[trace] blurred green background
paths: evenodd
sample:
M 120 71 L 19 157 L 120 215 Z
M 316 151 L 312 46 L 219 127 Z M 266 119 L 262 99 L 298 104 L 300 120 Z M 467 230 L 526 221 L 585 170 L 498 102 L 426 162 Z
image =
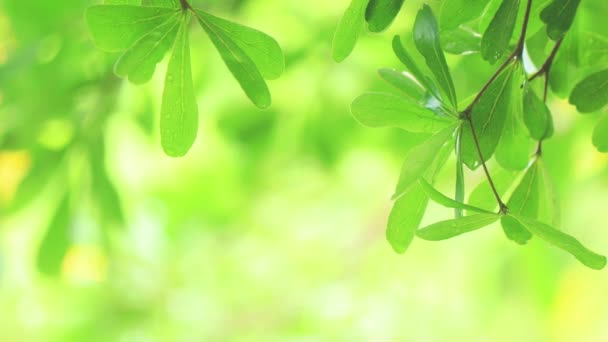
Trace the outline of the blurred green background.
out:
M 349 104 L 365 90 L 389 90 L 374 73 L 378 67 L 400 67 L 389 49 L 392 35 L 407 33 L 421 1 L 409 1 L 389 32 L 364 36 L 352 56 L 340 65 L 330 59 L 332 34 L 349 1 L 216 0 L 195 2 L 221 15 L 262 30 L 275 37 L 285 50 L 287 69 L 283 77 L 270 83 L 274 106 L 263 112 L 251 105 L 200 29 L 191 30 L 193 72 L 200 114 L 199 136 L 191 152 L 183 159 L 166 158 L 160 147 L 157 122 L 166 61 L 160 64 L 152 83 L 136 87 L 114 76 L 111 68 L 117 56 L 100 52 L 91 41 L 82 17 L 89 0 L 2 0 L 0 8 L 0 341 L 511 341 L 608 341 L 608 272 L 591 271 L 566 254 L 535 239 L 524 248 L 507 241 L 498 225 L 439 244 L 416 239 L 405 255 L 394 254 L 384 236 L 391 195 L 405 153 L 419 137 L 399 130 L 363 128 L 350 117 Z M 558 188 L 562 210 L 562 228 L 599 252 L 607 254 L 608 155 L 597 153 L 591 143 L 591 131 L 600 114 L 577 115 L 564 99 L 550 98 L 556 122 L 556 137 L 545 144 L 547 162 Z M 465 98 L 478 90 L 494 69 L 476 55 L 449 57 L 460 98 Z M 49 231 L 56 233 L 54 243 L 68 248 L 60 264 L 48 265 L 38 252 Z M 453 187 L 454 168 L 447 167 L 437 185 L 448 193 Z M 432 205 L 423 223 L 448 217 L 452 211 Z M 590 2 L 577 21 L 591 20 L 598 2 Z M 469 190 L 483 179 L 479 172 L 469 172 L 467 182 Z

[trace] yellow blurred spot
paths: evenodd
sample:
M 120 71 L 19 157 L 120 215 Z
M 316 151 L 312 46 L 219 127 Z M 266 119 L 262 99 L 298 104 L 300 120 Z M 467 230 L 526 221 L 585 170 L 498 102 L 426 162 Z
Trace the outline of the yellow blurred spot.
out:
M 27 173 L 27 172 L 31 166 L 31 159 L 29 153 L 26 151 L 4 151 L 0 153 L 0 206 L 3 206 L 9 203 L 14 197 L 19 185 Z
M 74 135 L 74 126 L 70 121 L 66 120 L 54 119 L 56 120 L 48 120 L 45 124 L 40 133 L 38 137 L 38 142 L 42 145 L 52 150 L 59 150 L 67 145 L 72 139 Z
M 106 278 L 107 268 L 107 260 L 103 252 L 98 246 L 90 245 L 76 245 L 69 250 L 63 262 L 62 273 L 68 280 L 74 283 L 98 283 L 102 281 Z

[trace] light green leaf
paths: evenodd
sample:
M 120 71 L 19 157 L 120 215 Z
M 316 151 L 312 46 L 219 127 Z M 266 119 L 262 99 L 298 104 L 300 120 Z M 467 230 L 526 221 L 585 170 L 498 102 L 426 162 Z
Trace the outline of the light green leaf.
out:
M 443 0 L 441 3 L 440 13 L 439 18 L 440 18 L 439 23 L 442 30 L 451 30 L 456 28 L 462 24 L 472 20 L 478 18 L 482 15 L 483 11 L 489 0 Z
M 569 102 L 577 107 L 577 110 L 581 113 L 589 113 L 597 111 L 603 108 L 608 102 L 608 68 L 590 75 L 577 84 L 573 90 L 570 96 Z
M 488 181 L 485 179 L 477 185 L 470 194 L 468 203 L 474 206 L 483 208 L 492 211 L 496 210 L 498 206 Z M 504 196 L 507 192 L 515 180 L 517 176 L 516 172 L 506 170 L 501 168 L 491 169 L 490 172 L 492 176 L 492 179 L 499 195 Z
M 461 55 L 479 52 L 481 48 L 481 35 L 470 29 L 462 27 L 446 31 L 442 31 L 441 36 L 442 46 L 443 50 L 451 54 Z
M 193 144 L 198 130 L 198 111 L 191 72 L 190 51 L 188 37 L 188 25 L 190 21 L 190 14 L 185 14 L 182 20 L 167 70 L 161 108 L 160 124 L 161 138 L 161 143 L 166 154 L 173 157 L 184 156 Z
M 201 19 L 212 24 L 211 28 L 221 30 L 223 34 L 233 42 L 252 60 L 264 78 L 268 80 L 277 79 L 283 73 L 285 64 L 283 53 L 280 46 L 274 38 L 262 32 L 212 15 L 198 9 L 196 13 L 204 19 Z
M 464 168 L 464 164 L 462 160 L 462 123 L 458 130 L 455 144 L 456 164 L 455 199 L 457 202 L 464 203 L 465 197 L 465 187 Z M 455 217 L 457 218 L 463 216 L 463 208 L 455 208 Z
M 437 87 L 433 82 L 420 68 L 411 56 L 403 45 L 399 36 L 395 36 L 392 41 L 392 46 L 395 54 L 401 62 L 405 65 L 408 70 L 421 85 L 430 93 L 437 99 L 440 100 L 441 96 L 438 94 Z
M 422 9 L 418 12 L 413 29 L 414 41 L 418 50 L 425 59 L 427 65 L 436 78 L 442 90 L 447 94 L 450 101 L 455 108 L 458 103 L 454 86 L 448 66 L 440 44 L 439 29 L 436 21 L 431 9 L 428 5 L 424 5 Z
M 115 66 L 115 73 L 122 77 L 127 77 L 132 82 L 136 84 L 142 84 L 147 82 L 152 78 L 157 64 L 162 60 L 166 53 L 172 46 L 175 41 L 180 21 L 177 13 L 171 16 L 163 23 L 148 33 L 138 40 L 120 57 Z
M 369 0 L 352 0 L 344 15 L 341 19 L 334 35 L 332 53 L 333 58 L 336 62 L 340 62 L 347 58 L 350 55 L 354 48 L 364 24 L 365 18 L 365 11 Z
M 523 81 L 520 65 L 516 64 L 514 67 L 515 71 L 511 83 L 510 100 L 508 106 L 507 112 L 505 113 L 506 117 L 502 133 L 495 152 L 498 163 L 506 169 L 519 170 L 525 169 L 529 162 L 530 150 L 530 142 L 523 121 L 522 94 L 521 85 Z
M 368 29 L 372 32 L 380 32 L 386 29 L 393 21 L 399 12 L 405 0 L 370 0 L 366 10 L 365 18 L 368 23 Z
M 560 211 L 559 196 L 555 190 L 555 186 L 551 176 L 548 171 L 542 158 L 537 158 L 536 163 L 538 171 L 539 205 L 538 213 L 537 217 L 539 221 L 552 225 L 555 227 L 559 227 L 561 219 L 560 218 Z
M 132 5 L 136 6 L 141 4 L 143 2 L 140 0 L 105 0 L 104 3 L 104 4 L 109 5 Z
M 540 15 L 541 20 L 547 24 L 547 34 L 551 39 L 556 40 L 562 38 L 572 25 L 580 2 L 580 0 L 553 0 L 548 6 L 543 9 Z
M 598 270 L 603 269 L 606 265 L 607 260 L 605 256 L 596 253 L 588 249 L 584 246 L 575 238 L 541 222 L 519 216 L 511 215 L 536 236 L 571 254 L 583 264 L 590 268 Z
M 177 9 L 123 5 L 100 5 L 89 7 L 86 13 L 86 20 L 94 42 L 102 49 L 110 52 L 123 51 L 132 46 L 137 40 L 153 31 L 163 24 L 178 11 Z
M 251 101 L 259 108 L 263 109 L 269 107 L 271 103 L 271 96 L 268 88 L 261 73 L 254 62 L 238 44 L 228 36 L 224 27 L 218 26 L 216 18 L 201 10 L 196 10 L 196 14 L 199 22 L 212 41 L 225 63 L 244 91 Z
M 36 260 L 39 271 L 48 275 L 58 275 L 61 271 L 63 261 L 71 243 L 70 232 L 70 218 L 71 214 L 70 207 L 70 199 L 67 194 L 62 200 L 52 217 L 49 223 L 44 237 L 39 248 Z
M 553 128 L 552 117 L 549 109 L 545 103 L 539 98 L 529 85 L 526 85 L 524 90 L 523 111 L 523 118 L 531 137 L 538 141 L 546 139 L 552 136 L 553 132 Z
M 447 208 L 454 208 L 476 212 L 481 213 L 486 213 L 493 214 L 492 212 L 481 208 L 476 207 L 457 201 L 446 196 L 439 191 L 435 188 L 423 178 L 419 178 L 419 183 L 421 184 L 424 191 L 430 199 L 439 204 Z
M 511 196 L 507 204 L 510 213 L 514 215 L 519 215 L 536 219 L 538 216 L 538 212 L 540 204 L 540 179 L 538 166 L 535 162 L 527 171 L 519 184 Z M 501 221 L 506 236 L 510 239 L 520 244 L 525 244 L 532 236 L 530 232 L 516 220 L 504 217 Z
M 604 153 L 608 152 L 608 115 L 602 118 L 594 129 L 593 136 L 592 140 L 594 145 L 599 151 Z
M 482 37 L 481 46 L 481 53 L 483 58 L 492 64 L 502 57 L 504 53 L 507 49 L 514 30 L 520 3 L 520 0 L 503 0 L 499 8 L 489 26 Z
M 393 249 L 398 253 L 404 253 L 410 245 L 421 222 L 428 203 L 428 197 L 422 189 L 420 184 L 414 184 L 395 202 L 393 207 L 389 216 L 387 227 L 386 236 Z
M 405 194 L 408 190 L 429 168 L 436 159 L 438 155 L 438 153 L 446 143 L 453 141 L 452 137 L 456 126 L 450 126 L 432 136 L 420 144 L 410 149 L 404 161 L 399 180 L 394 194 L 392 198 L 396 199 Z
M 492 213 L 493 214 L 479 214 L 438 222 L 420 229 L 416 231 L 416 236 L 422 239 L 432 241 L 438 241 L 447 239 L 469 232 L 483 228 L 496 222 L 500 217 L 500 215 Z
M 437 116 L 434 112 L 407 98 L 390 94 L 378 93 L 368 93 L 357 98 L 353 103 L 351 107 L 351 111 L 356 120 L 365 126 L 374 127 L 384 127 L 388 126 L 401 128 L 407 131 L 418 133 L 433 133 L 444 128 L 449 124 L 455 121 L 451 118 Z
M 422 101 L 424 94 L 424 90 L 415 79 L 412 75 L 405 72 L 401 72 L 394 69 L 383 68 L 378 70 L 380 77 L 388 83 L 396 88 L 416 102 Z
M 511 105 L 511 94 L 512 96 L 515 69 L 511 67 L 503 71 L 493 83 L 488 88 L 472 111 L 471 116 L 472 123 L 477 135 L 484 160 L 488 160 L 494 154 L 503 130 L 506 118 Z M 470 125 L 465 125 L 463 131 L 463 162 L 471 169 L 475 169 L 481 165 L 481 161 L 479 157 Z

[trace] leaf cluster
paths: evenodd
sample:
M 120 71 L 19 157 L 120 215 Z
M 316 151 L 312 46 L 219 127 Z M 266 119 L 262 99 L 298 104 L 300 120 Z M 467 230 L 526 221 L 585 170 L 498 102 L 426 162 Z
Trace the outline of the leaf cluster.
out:
M 415 49 L 408 49 L 399 35 L 393 38 L 393 51 L 406 70 L 380 69 L 379 76 L 396 89 L 396 94 L 370 93 L 361 96 L 352 103 L 352 114 L 361 124 L 371 127 L 395 127 L 411 132 L 428 134 L 427 138 L 410 150 L 405 159 L 393 198 L 395 202 L 388 220 L 387 237 L 396 252 L 405 252 L 415 236 L 427 240 L 443 240 L 485 227 L 499 221 L 507 238 L 519 244 L 525 244 L 535 236 L 571 254 L 588 267 L 601 270 L 606 264 L 606 258 L 586 248 L 576 239 L 553 227 L 557 225 L 557 208 L 552 183 L 542 158 L 542 144 L 554 134 L 553 115 L 546 102 L 556 61 L 563 56 L 558 54 L 573 24 L 580 1 L 521 1 L 517 0 L 481 1 L 444 0 L 441 4 L 438 22 L 430 6 L 424 5 L 417 13 L 412 32 Z M 478 93 L 460 103 L 443 51 L 455 54 L 478 54 L 491 65 L 501 61 L 494 73 Z M 608 103 L 608 72 L 600 69 L 576 84 L 569 97 L 572 104 L 582 113 L 598 111 Z M 334 42 L 334 57 L 345 57 L 353 45 L 353 33 L 362 25 L 362 19 L 355 20 L 369 2 L 354 0 L 338 28 Z M 443 194 L 432 185 L 436 175 L 444 166 L 453 152 L 456 161 L 455 190 L 453 198 Z M 438 222 L 419 229 L 429 200 L 455 210 L 455 219 Z M 531 49 L 540 35 L 546 38 L 540 43 L 543 47 L 553 43 L 553 48 L 539 68 L 531 71 L 526 61 L 526 48 Z M 471 192 L 469 204 L 465 204 L 465 167 L 472 170 L 482 167 L 487 179 Z M 608 146 L 606 131 L 608 120 L 602 119 L 594 135 L 594 145 L 604 152 Z M 493 157 L 499 166 L 491 172 L 486 163 Z M 357 29 L 344 40 L 344 25 Z M 538 83 L 545 92 L 538 94 Z M 565 81 L 556 76 L 559 85 Z M 399 10 L 393 7 L 392 16 Z
M 160 117 L 161 144 L 166 154 L 173 157 L 183 156 L 187 153 L 196 139 L 198 128 L 198 107 L 192 78 L 189 33 L 190 22 L 193 17 L 205 31 L 226 65 L 245 93 L 255 106 L 264 109 L 271 105 L 271 96 L 266 81 L 278 78 L 282 74 L 284 67 L 284 58 L 281 48 L 273 38 L 259 31 L 213 15 L 204 10 L 194 8 L 185 0 L 111 0 L 102 5 L 92 6 L 87 10 L 86 17 L 92 37 L 99 48 L 109 52 L 118 52 L 122 53 L 115 65 L 115 73 L 138 85 L 147 82 L 153 77 L 156 66 L 164 57 L 168 50 L 172 49 L 165 80 Z

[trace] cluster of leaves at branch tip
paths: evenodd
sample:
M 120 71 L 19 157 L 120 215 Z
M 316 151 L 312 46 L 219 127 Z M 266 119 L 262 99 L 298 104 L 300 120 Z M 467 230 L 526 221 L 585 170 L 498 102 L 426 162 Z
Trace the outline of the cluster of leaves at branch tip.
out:
M 104 5 L 91 6 L 87 11 L 86 18 L 93 39 L 100 49 L 110 52 L 122 52 L 121 56 L 115 64 L 115 73 L 119 76 L 129 79 L 132 83 L 141 84 L 148 82 L 153 76 L 156 66 L 164 57 L 168 50 L 173 49 L 167 69 L 161 107 L 160 123 L 161 145 L 168 156 L 184 156 L 194 143 L 198 130 L 198 109 L 191 68 L 189 33 L 189 24 L 193 15 L 208 36 L 228 68 L 254 106 L 264 109 L 271 105 L 271 96 L 266 81 L 278 78 L 282 74 L 284 67 L 284 58 L 281 48 L 273 38 L 259 31 L 215 16 L 203 10 L 192 8 L 188 2 L 183 0 L 135 0 L 107 0 Z
M 524 245 L 535 236 L 569 253 L 591 269 L 603 269 L 607 258 L 588 249 L 577 240 L 554 227 L 559 225 L 559 209 L 551 179 L 542 158 L 542 144 L 554 135 L 553 116 L 546 102 L 546 94 L 539 96 L 533 86 L 534 80 L 543 78 L 530 76 L 522 64 L 528 31 L 541 32 L 543 22 L 547 37 L 555 42 L 554 51 L 547 58 L 538 76 L 544 76 L 544 87 L 548 90 L 550 70 L 563 39 L 572 24 L 580 1 L 547 0 L 541 6 L 528 1 L 510 0 L 494 1 L 492 6 L 486 1 L 444 0 L 441 5 L 439 24 L 430 6 L 424 5 L 417 13 L 412 31 L 413 49 L 407 48 L 402 37 L 395 36 L 392 43 L 394 53 L 406 71 L 385 67 L 379 70 L 380 77 L 395 89 L 396 93 L 366 93 L 354 100 L 350 110 L 356 120 L 368 127 L 394 127 L 415 133 L 424 133 L 428 136 L 407 153 L 393 197 L 394 205 L 388 218 L 387 239 L 397 253 L 405 253 L 415 237 L 434 241 L 447 239 L 500 222 L 505 236 L 518 244 Z M 339 24 L 334 39 L 334 60 L 341 61 L 351 53 L 366 21 L 369 31 L 376 32 L 387 27 L 401 9 L 403 1 L 375 1 L 353 0 Z M 494 74 L 464 110 L 458 108 L 457 93 L 443 51 L 461 54 L 479 53 L 490 65 L 503 60 Z M 608 103 L 608 69 L 591 74 L 575 85 L 569 101 L 582 113 L 598 111 Z M 454 152 L 456 163 L 455 190 L 453 197 L 447 196 L 433 186 L 434 179 Z M 454 218 L 419 228 L 430 200 L 454 210 Z M 471 191 L 468 204 L 464 203 L 465 191 L 464 166 L 472 170 L 483 167 L 487 179 Z M 602 151 L 608 150 L 608 117 L 602 119 L 593 136 L 594 145 Z M 477 33 L 477 40 L 462 37 L 481 21 L 482 16 L 491 18 L 483 33 Z M 469 39 L 465 44 L 441 44 L 444 33 L 452 39 Z M 521 28 L 516 45 L 512 44 L 522 13 Z M 486 164 L 493 156 L 498 165 L 490 170 Z M 531 18 L 532 12 L 540 17 Z

